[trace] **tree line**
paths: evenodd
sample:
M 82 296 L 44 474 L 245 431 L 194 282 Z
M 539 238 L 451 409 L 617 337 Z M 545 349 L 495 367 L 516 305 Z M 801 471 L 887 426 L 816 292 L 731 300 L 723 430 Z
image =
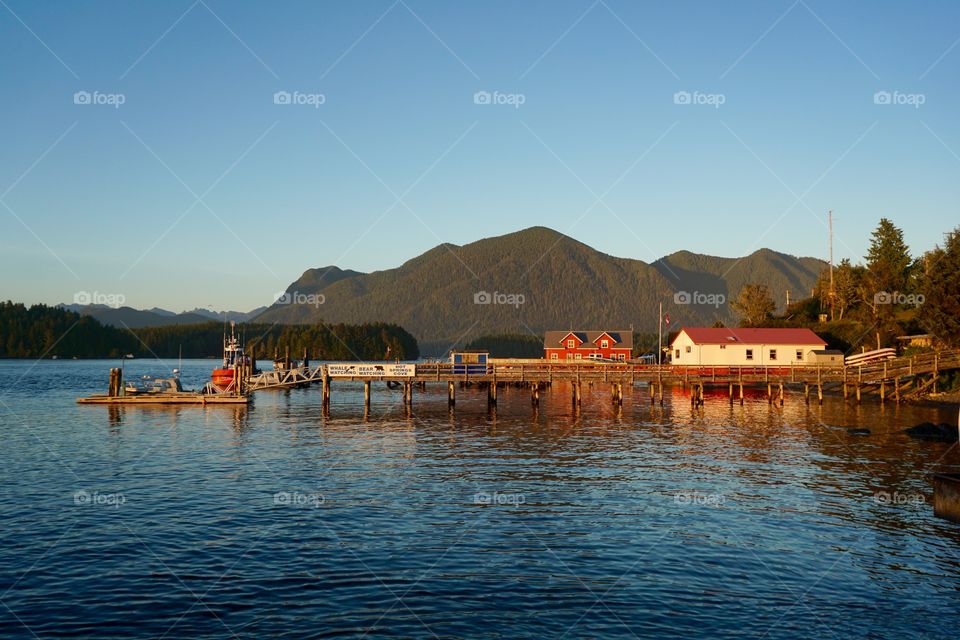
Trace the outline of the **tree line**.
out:
M 768 288 L 758 284 L 747 284 L 731 304 L 739 316 L 741 326 L 809 326 L 830 342 L 832 347 L 847 350 L 858 348 L 875 349 L 892 346 L 899 335 L 929 334 L 936 345 L 960 348 L 960 227 L 945 234 L 944 243 L 918 256 L 912 256 L 899 228 L 888 219 L 882 218 L 871 236 L 869 248 L 863 262 L 856 265 L 847 259 L 821 273 L 812 296 L 790 305 L 782 316 L 774 316 L 775 304 Z
M 219 357 L 222 353 L 224 325 L 218 322 L 129 329 L 103 325 L 94 318 L 60 308 L 40 304 L 26 307 L 23 303 L 0 302 L 0 358 L 36 358 L 56 356 L 62 358 L 115 358 L 130 354 L 139 357 L 174 358 L 181 354 L 186 358 Z M 281 325 L 261 324 L 243 324 L 238 327 L 248 349 L 253 349 L 258 358 L 272 358 L 275 352 L 282 357 L 289 348 L 290 358 L 301 358 L 306 348 L 311 359 L 351 360 L 360 359 L 378 360 L 387 358 L 414 359 L 420 357 L 416 339 L 400 326 L 382 323 L 367 323 L 358 325 L 342 324 Z

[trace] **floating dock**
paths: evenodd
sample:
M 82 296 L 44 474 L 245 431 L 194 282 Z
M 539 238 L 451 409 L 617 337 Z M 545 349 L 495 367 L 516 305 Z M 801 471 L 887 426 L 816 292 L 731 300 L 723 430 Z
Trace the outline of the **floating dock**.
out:
M 933 475 L 934 495 L 934 515 L 955 522 L 960 523 L 960 474 L 954 473 L 938 473 Z
M 215 405 L 229 405 L 248 404 L 251 398 L 246 395 L 232 395 L 204 394 L 184 392 L 172 394 L 152 394 L 119 396 L 97 395 L 77 399 L 77 403 L 81 404 L 118 405 Z
M 76 399 L 78 404 L 117 405 L 137 405 L 141 406 L 154 405 L 247 405 L 251 399 L 249 395 L 235 391 L 227 393 L 201 393 L 182 390 L 178 377 L 162 380 L 167 386 L 158 391 L 129 393 L 123 383 L 122 370 L 118 368 L 110 369 L 108 393 Z M 241 366 L 240 373 L 245 372 Z

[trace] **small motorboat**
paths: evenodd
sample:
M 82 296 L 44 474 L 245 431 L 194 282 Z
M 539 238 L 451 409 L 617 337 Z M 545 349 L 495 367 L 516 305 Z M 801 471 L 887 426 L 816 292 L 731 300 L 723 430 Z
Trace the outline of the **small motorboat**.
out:
M 167 378 L 157 378 L 147 375 L 142 376 L 140 379 L 127 382 L 124 387 L 124 394 L 133 396 L 138 395 L 158 394 L 167 393 L 184 393 L 179 376 L 179 372 L 175 370 L 173 377 Z

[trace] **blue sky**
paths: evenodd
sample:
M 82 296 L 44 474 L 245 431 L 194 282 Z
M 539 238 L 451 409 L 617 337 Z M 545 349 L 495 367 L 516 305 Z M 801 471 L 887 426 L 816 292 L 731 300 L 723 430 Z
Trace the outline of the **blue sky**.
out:
M 331 264 L 366 271 L 393 267 L 443 241 L 461 244 L 539 224 L 555 228 L 610 254 L 650 261 L 679 249 L 735 257 L 765 246 L 791 254 L 827 257 L 826 210 L 835 211 L 835 256 L 859 259 L 880 216 L 893 218 L 916 253 L 929 249 L 958 223 L 960 8 L 955 2 L 603 2 L 226 2 L 222 0 L 147 2 L 1 1 L 0 8 L 1 101 L 0 200 L 0 297 L 27 302 L 70 302 L 78 291 L 119 294 L 134 307 L 245 309 L 264 304 L 308 268 Z M 287 92 L 295 104 L 275 104 L 275 92 Z

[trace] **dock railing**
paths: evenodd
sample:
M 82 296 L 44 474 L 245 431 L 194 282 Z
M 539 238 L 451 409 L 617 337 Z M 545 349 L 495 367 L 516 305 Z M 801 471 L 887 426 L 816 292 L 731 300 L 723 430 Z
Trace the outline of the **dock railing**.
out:
M 418 381 L 459 381 L 548 382 L 565 380 L 597 382 L 705 382 L 728 383 L 787 382 L 800 383 L 855 382 L 867 384 L 922 374 L 936 373 L 950 369 L 960 369 L 960 350 L 950 350 L 901 357 L 884 361 L 852 366 L 843 364 L 812 363 L 807 365 L 794 363 L 776 366 L 740 365 L 688 365 L 574 362 L 554 362 L 550 361 L 488 364 L 484 366 L 471 365 L 469 369 L 450 363 L 417 363 L 414 379 Z M 387 379 L 389 376 L 379 376 L 371 379 Z

